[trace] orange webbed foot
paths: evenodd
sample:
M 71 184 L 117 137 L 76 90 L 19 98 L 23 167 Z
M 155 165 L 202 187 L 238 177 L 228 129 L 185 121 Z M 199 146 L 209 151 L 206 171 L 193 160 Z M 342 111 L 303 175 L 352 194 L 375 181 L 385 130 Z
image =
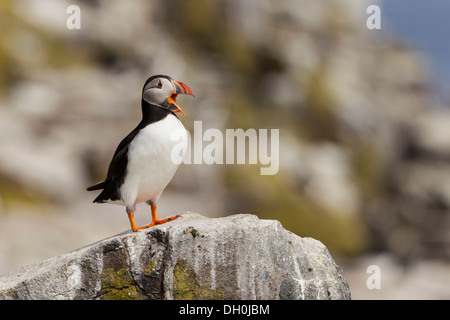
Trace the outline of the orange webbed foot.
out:
M 150 225 L 146 227 L 151 227 L 156 225 L 163 224 L 167 222 L 172 221 L 178 218 L 180 216 L 172 216 L 174 217 L 170 217 L 165 219 L 160 220 L 158 219 L 154 219 Z
M 164 224 L 164 223 L 172 221 L 178 218 L 180 216 L 175 216 L 164 219 L 159 220 L 157 217 L 156 210 L 156 205 L 151 205 L 152 215 L 152 221 L 150 225 L 145 226 L 141 227 L 137 227 L 134 221 L 134 213 L 132 212 L 128 214 L 129 220 L 130 220 L 131 228 L 133 232 L 144 229 L 152 227 L 156 225 Z

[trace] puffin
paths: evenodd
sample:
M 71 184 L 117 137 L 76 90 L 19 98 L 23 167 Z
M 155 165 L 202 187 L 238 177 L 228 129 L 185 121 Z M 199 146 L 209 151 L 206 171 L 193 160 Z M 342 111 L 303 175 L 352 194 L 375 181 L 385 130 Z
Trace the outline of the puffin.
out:
M 155 75 L 150 77 L 145 81 L 142 91 L 141 105 L 142 111 L 142 118 L 137 127 L 128 134 L 119 144 L 113 155 L 105 180 L 88 187 L 87 191 L 102 190 L 100 194 L 95 198 L 94 203 L 112 203 L 124 205 L 133 231 L 144 229 L 176 219 L 179 216 L 175 216 L 160 220 L 157 216 L 157 202 L 166 187 L 173 177 L 187 149 L 188 133 L 176 114 L 184 114 L 183 110 L 177 105 L 177 96 L 181 94 L 194 96 L 192 90 L 184 83 L 177 81 L 166 75 Z M 136 205 L 145 201 L 151 208 L 152 221 L 148 226 L 137 227 L 134 220 Z

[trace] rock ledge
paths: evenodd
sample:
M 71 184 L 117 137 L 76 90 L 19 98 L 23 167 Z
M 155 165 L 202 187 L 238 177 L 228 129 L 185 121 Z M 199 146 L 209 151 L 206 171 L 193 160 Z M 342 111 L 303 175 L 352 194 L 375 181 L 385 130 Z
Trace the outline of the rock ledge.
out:
M 320 242 L 311 238 L 301 238 L 284 229 L 278 221 L 258 219 L 255 215 L 240 214 L 222 218 L 208 218 L 192 213 L 185 213 L 177 220 L 135 233 L 125 232 L 79 249 L 17 270 L 7 275 L 0 276 L 0 299 L 303 299 L 350 299 L 350 291 L 341 268 L 335 264 L 326 247 Z

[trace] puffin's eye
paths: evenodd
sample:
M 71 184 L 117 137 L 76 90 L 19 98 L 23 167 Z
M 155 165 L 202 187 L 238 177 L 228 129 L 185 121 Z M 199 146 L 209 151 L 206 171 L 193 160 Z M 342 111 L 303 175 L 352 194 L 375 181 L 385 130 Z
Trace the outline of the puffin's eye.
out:
M 156 87 L 160 89 L 162 88 L 162 83 L 160 79 Z

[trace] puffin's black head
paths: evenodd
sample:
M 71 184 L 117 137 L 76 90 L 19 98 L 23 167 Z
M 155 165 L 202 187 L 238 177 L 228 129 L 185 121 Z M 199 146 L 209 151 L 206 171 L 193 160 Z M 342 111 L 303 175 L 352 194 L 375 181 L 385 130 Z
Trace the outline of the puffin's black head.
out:
M 165 75 L 156 75 L 147 79 L 143 87 L 142 95 L 142 99 L 148 103 L 159 107 L 167 109 L 174 112 L 181 113 L 185 115 L 181 108 L 177 104 L 176 97 L 177 99 L 178 94 L 185 94 L 194 96 L 192 91 L 186 84 L 174 80 L 170 77 Z

